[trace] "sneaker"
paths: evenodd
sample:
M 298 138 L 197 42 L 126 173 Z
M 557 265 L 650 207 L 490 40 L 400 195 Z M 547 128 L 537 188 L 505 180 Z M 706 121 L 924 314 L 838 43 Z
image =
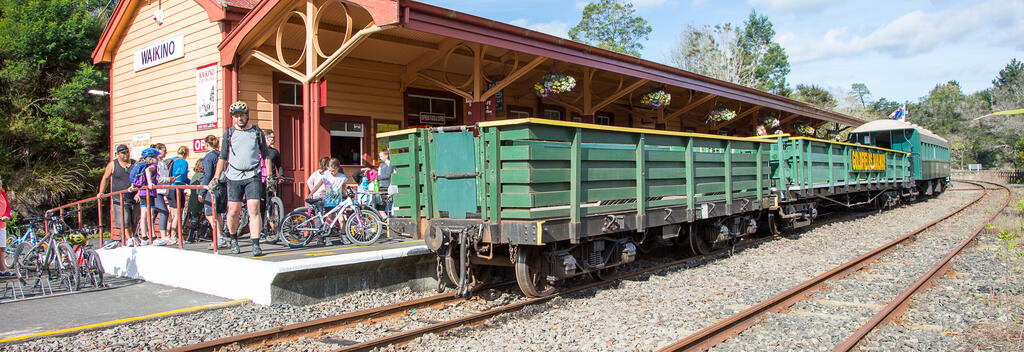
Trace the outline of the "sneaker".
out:
M 263 255 L 263 253 L 258 243 L 257 243 L 252 246 L 252 254 L 254 257 L 258 257 Z
M 151 244 L 153 246 L 162 246 L 166 245 L 166 241 L 162 238 L 158 238 L 154 240 L 153 240 Z
M 344 235 L 340 236 L 341 245 L 348 245 L 353 243 Z
M 221 240 L 217 246 L 218 250 L 220 248 L 226 248 L 228 245 L 227 241 Z M 209 250 L 213 250 L 214 248 L 214 243 L 211 242 L 207 248 Z
M 233 239 L 231 240 L 230 241 L 230 252 L 233 254 L 238 254 L 240 253 L 240 249 L 238 245 L 237 239 Z
M 113 240 L 109 240 L 104 244 L 103 248 L 106 249 L 111 250 L 109 249 L 114 249 L 120 246 L 120 242 Z

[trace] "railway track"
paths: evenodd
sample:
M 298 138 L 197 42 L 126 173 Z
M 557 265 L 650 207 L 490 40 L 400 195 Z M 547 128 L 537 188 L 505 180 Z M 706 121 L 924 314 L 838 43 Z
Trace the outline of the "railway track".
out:
M 299 323 L 279 327 L 262 331 L 227 337 L 198 344 L 179 347 L 168 351 L 206 351 L 272 348 L 278 344 L 303 338 L 322 339 L 362 324 L 378 323 L 407 316 L 411 311 L 429 308 L 439 309 L 467 301 L 463 298 L 458 298 L 451 294 L 442 294 L 416 300 Z M 543 303 L 555 297 L 569 295 L 591 289 L 612 285 L 616 282 L 679 267 L 691 267 L 717 258 L 726 257 L 738 251 L 775 239 L 775 235 L 742 240 L 734 246 L 717 250 L 705 255 L 690 257 L 636 270 L 599 281 L 592 282 L 565 289 L 552 296 L 529 299 L 426 325 L 419 328 L 406 330 L 362 342 L 344 341 L 349 343 L 335 351 L 366 351 L 391 345 L 400 345 L 429 333 L 437 333 L 477 323 L 496 316 L 517 311 L 529 306 Z M 822 226 L 831 223 L 870 215 L 874 210 L 851 213 L 824 214 L 814 227 Z M 510 282 L 488 287 L 494 289 L 515 286 Z M 979 197 L 958 211 L 977 202 Z
M 995 185 L 999 189 L 1006 190 L 1007 196 L 1001 207 L 986 220 L 986 224 L 1000 214 L 1010 202 L 1010 189 L 1003 185 L 984 181 L 959 181 L 972 184 L 983 189 L 983 193 L 967 204 L 934 221 L 874 250 L 758 304 L 660 349 L 659 351 L 699 351 L 707 350 L 739 334 L 745 330 L 757 324 L 769 314 L 783 312 L 798 302 L 808 298 L 828 285 L 858 271 L 890 253 L 902 245 L 916 240 L 918 235 L 981 201 L 986 196 L 990 193 L 991 188 L 984 186 L 983 183 Z M 874 328 L 886 321 L 893 319 L 905 310 L 911 297 L 925 288 L 930 281 L 942 275 L 951 265 L 950 260 L 976 239 L 977 235 L 984 229 L 982 225 L 931 268 L 927 270 L 925 275 L 899 293 L 893 301 L 886 305 L 849 337 L 836 347 L 835 351 L 849 351 Z M 862 285 L 878 285 L 878 279 L 871 283 L 872 275 L 863 275 Z

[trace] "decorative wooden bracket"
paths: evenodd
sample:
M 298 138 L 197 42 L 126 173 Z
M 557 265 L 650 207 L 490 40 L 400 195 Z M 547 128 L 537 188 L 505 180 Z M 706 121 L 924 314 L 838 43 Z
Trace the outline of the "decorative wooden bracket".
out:
M 710 100 L 717 96 L 713 94 L 708 94 L 704 96 L 676 111 L 672 112 L 665 116 L 665 120 L 675 119 L 677 118 Z
M 650 81 L 646 79 L 640 79 L 632 84 L 610 95 L 604 100 L 592 106 L 588 111 L 584 111 L 584 115 L 592 115 L 606 106 L 635 90 Z
M 420 73 L 422 74 L 418 74 L 418 78 L 426 80 L 432 83 L 445 90 L 458 95 L 462 97 L 467 100 L 472 100 L 473 98 L 472 94 L 465 92 L 458 88 L 434 78 L 427 75 Z
M 793 113 L 780 120 L 780 126 L 800 116 L 799 114 Z
M 762 108 L 761 106 L 753 106 L 742 112 L 742 113 L 738 114 L 732 119 L 718 125 L 718 128 L 724 128 L 747 116 L 756 112 Z
M 300 82 L 306 82 L 306 77 L 302 73 L 280 62 L 266 54 L 256 50 L 250 51 L 249 56 L 261 61 Z
M 405 71 L 401 77 L 401 87 L 403 90 L 411 83 L 417 79 L 420 72 L 434 63 L 454 48 L 463 42 L 456 39 L 448 38 L 440 42 L 436 51 L 424 53 L 412 61 L 406 66 Z
M 496 84 L 474 99 L 474 101 L 485 101 L 498 92 L 525 75 L 539 65 L 547 60 L 547 58 L 538 56 L 528 63 L 507 76 L 503 79 L 495 83 Z
M 309 79 L 311 81 L 318 79 L 325 75 L 337 64 L 361 43 L 374 33 L 381 31 L 383 28 L 376 26 L 372 23 L 368 23 L 366 27 L 354 34 L 349 40 L 344 43 L 329 57 L 315 69 Z

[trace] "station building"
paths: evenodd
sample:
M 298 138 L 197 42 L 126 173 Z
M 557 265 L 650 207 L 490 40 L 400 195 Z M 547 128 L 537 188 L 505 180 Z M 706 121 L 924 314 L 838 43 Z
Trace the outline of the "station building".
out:
M 860 126 L 864 121 L 780 96 L 507 24 L 415 1 L 382 0 L 120 0 L 93 53 L 94 63 L 108 65 L 110 72 L 110 145 L 129 144 L 136 154 L 147 144 L 161 142 L 172 152 L 182 145 L 191 147 L 190 164 L 202 157 L 202 138 L 209 134 L 220 136 L 231 122 L 226 111 L 235 99 L 248 103 L 252 122 L 276 135 L 286 175 L 302 181 L 316 166 L 316 160 L 327 155 L 341 159 L 348 175 L 356 168 L 375 165 L 379 145 L 374 134 L 419 126 L 464 125 L 486 120 L 533 117 L 598 124 L 744 136 L 753 135 L 756 121 L 765 114 L 777 117 L 784 132 L 792 132 L 797 124 Z M 573 90 L 541 97 L 534 88 L 553 72 L 574 78 Z M 301 181 L 281 190 L 287 207 L 300 205 L 306 190 Z M 660 90 L 671 95 L 671 103 L 656 108 L 641 101 L 647 93 Z M 732 120 L 716 123 L 708 120 L 709 111 L 723 107 L 737 113 Z

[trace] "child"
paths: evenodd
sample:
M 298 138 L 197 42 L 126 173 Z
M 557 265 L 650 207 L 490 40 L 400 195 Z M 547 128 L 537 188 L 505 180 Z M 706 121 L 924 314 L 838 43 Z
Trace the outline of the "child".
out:
M 347 180 L 346 176 L 342 172 L 340 160 L 336 158 L 329 159 L 327 170 L 316 182 L 311 189 L 311 193 L 318 194 L 319 189 L 323 188 L 325 192 L 319 192 L 323 195 L 322 206 L 330 208 L 338 205 L 344 197 L 344 185 Z M 324 246 L 330 245 L 329 240 L 322 236 L 317 244 Z M 342 235 L 342 240 L 343 244 L 347 244 L 347 239 Z M 340 227 L 344 225 L 339 223 Z M 313 206 L 320 206 L 315 204 Z

